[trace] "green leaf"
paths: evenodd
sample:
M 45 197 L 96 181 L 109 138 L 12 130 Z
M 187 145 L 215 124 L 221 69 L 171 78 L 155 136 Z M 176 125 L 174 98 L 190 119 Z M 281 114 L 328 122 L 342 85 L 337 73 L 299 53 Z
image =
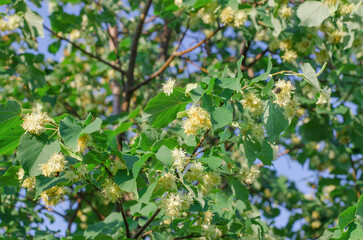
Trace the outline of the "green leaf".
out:
M 123 223 L 123 219 L 121 213 L 117 212 L 113 212 L 109 216 L 108 215 L 104 221 L 89 225 L 84 234 L 84 236 L 88 239 L 92 239 L 96 237 L 100 234 L 113 234 L 117 232 L 121 227 Z
M 163 145 L 158 151 L 155 156 L 159 160 L 167 167 L 169 167 L 172 163 L 172 153 L 170 149 Z
M 237 199 L 241 200 L 242 202 L 246 203 L 250 202 L 248 200 L 249 194 L 247 188 L 243 185 L 241 184 L 239 180 L 233 177 L 231 177 L 230 176 L 229 181 L 232 187 L 234 195 L 235 195 Z
M 21 109 L 18 103 L 14 101 L 8 101 L 4 104 L 0 104 L 0 123 L 4 122 L 13 118 L 20 116 L 21 110 Z
M 298 7 L 297 11 L 297 15 L 298 17 L 301 21 L 300 25 L 305 26 L 313 27 L 317 27 L 320 26 L 323 21 L 330 16 L 330 11 L 328 6 L 322 2 L 316 1 L 306 1 Z
M 66 145 L 72 149 L 76 151 L 78 140 L 83 130 L 80 124 L 81 123 L 76 123 L 74 119 L 72 117 L 68 116 L 66 118 L 60 121 L 59 126 L 59 132 Z
M 320 89 L 321 91 L 320 85 L 317 78 L 315 70 L 313 69 L 309 63 L 303 63 L 301 67 L 303 72 L 303 76 L 302 76 L 304 80 L 305 80 L 311 85 L 319 91 Z
M 121 133 L 125 132 L 134 124 L 131 122 L 123 122 L 125 123 L 121 123 L 114 131 L 115 131 L 115 135 L 117 135 Z
M 216 157 L 212 157 L 214 156 L 210 157 L 203 157 L 199 159 L 199 161 L 208 165 L 208 167 L 212 169 L 213 170 L 217 169 L 222 164 L 222 160 L 220 158 Z
M 255 78 L 251 80 L 250 84 L 248 85 L 250 86 L 254 84 L 255 83 L 259 82 L 259 81 L 268 79 L 271 71 L 272 70 L 272 66 L 271 55 L 269 55 L 268 58 L 268 66 L 266 72 Z
M 190 90 L 189 94 L 191 98 L 192 98 L 194 102 L 198 102 L 204 93 L 205 91 L 201 85 L 197 85 L 197 87 L 191 90 Z
M 48 51 L 53 54 L 56 54 L 59 50 L 61 46 L 61 41 L 56 41 L 54 42 L 48 46 Z
M 144 155 L 141 158 L 133 164 L 133 166 L 132 171 L 135 179 L 136 179 L 141 169 L 144 164 L 153 154 L 154 153 L 148 153 Z
M 351 206 L 341 213 L 338 218 L 339 221 L 338 226 L 339 224 L 339 228 L 342 232 L 352 221 L 353 223 L 354 217 L 355 219 L 356 206 Z
M 363 127 L 362 122 L 361 124 L 358 120 L 353 123 L 353 126 L 351 130 L 351 140 L 355 147 L 359 148 L 363 148 Z
M 356 207 L 356 211 L 355 214 L 358 220 L 362 222 L 363 222 L 363 195 L 361 195 Z
M 128 169 L 133 169 L 134 165 L 139 159 L 139 157 L 137 156 L 130 155 L 126 154 L 122 154 L 123 160 L 124 160 L 126 165 Z
M 263 89 L 261 93 L 262 96 L 266 96 L 271 89 L 273 88 L 274 84 L 274 80 L 271 78 L 268 83 Z
M 270 166 L 272 164 L 273 158 L 273 150 L 270 144 L 266 141 L 265 141 L 262 143 L 261 150 L 258 154 L 258 158 L 261 160 L 264 165 L 266 165 Z
M 237 79 L 240 80 L 242 79 L 243 75 L 242 70 L 241 72 L 241 68 L 242 62 L 244 58 L 243 54 L 238 61 L 237 64 Z
M 157 95 L 157 96 L 150 100 L 145 109 L 143 113 L 146 113 L 146 117 L 149 124 L 150 124 L 154 127 L 159 128 L 165 127 L 174 120 L 175 120 L 178 112 L 185 110 L 186 105 L 192 101 L 190 97 L 186 97 L 183 89 L 176 87 L 173 92 L 169 97 L 162 92 Z
M 20 166 L 10 166 L 6 171 L 0 178 L 0 187 L 13 185 L 17 185 L 19 182 L 17 173 L 20 168 Z
M 18 147 L 19 141 L 21 137 L 24 133 L 25 131 L 21 126 L 21 121 L 19 116 L 15 117 L 17 118 L 12 118 L 7 121 L 3 122 L 1 122 L 0 127 L 0 155 L 8 155 L 13 154 L 14 150 Z
M 35 37 L 39 36 L 44 37 L 43 20 L 43 18 L 37 14 L 33 12 L 30 8 L 27 8 L 27 10 L 24 16 L 24 18 L 26 21 L 29 27 L 29 30 L 32 36 Z
M 212 112 L 211 115 L 211 121 L 213 128 L 213 130 L 217 130 L 224 127 L 229 124 L 233 121 L 233 112 L 225 107 L 215 107 Z
M 102 122 L 102 120 L 101 119 L 97 117 L 93 122 L 88 125 L 83 129 L 82 134 L 85 133 L 90 134 L 99 130 L 100 130 Z
M 37 199 L 40 194 L 44 191 L 49 189 L 57 185 L 61 182 L 63 182 L 67 181 L 63 178 L 58 177 L 56 178 L 51 178 L 41 175 L 36 178 L 36 189 L 34 199 Z
M 283 113 L 281 108 L 277 105 L 273 103 L 269 100 L 263 115 L 263 121 L 265 128 L 267 134 L 270 140 L 275 140 L 279 135 L 279 134 L 287 128 L 289 124 L 289 122 L 285 117 Z
M 142 203 L 148 204 L 153 193 L 153 192 L 157 185 L 157 181 L 154 181 L 156 182 L 150 184 L 147 188 L 145 192 L 141 191 L 140 192 L 140 198 L 139 202 Z
M 259 143 L 259 142 L 251 140 L 250 138 L 246 137 L 245 139 L 244 137 L 243 144 L 244 152 L 249 164 L 251 167 L 257 158 L 261 150 L 261 146 Z
M 138 194 L 136 181 L 132 173 L 127 171 L 126 169 L 120 169 L 116 174 L 114 178 L 115 183 L 124 191 L 128 192 L 132 192 L 134 193 L 136 198 L 138 199 Z
M 31 135 L 30 133 L 26 133 L 21 137 L 18 150 L 18 155 L 17 157 L 21 164 L 24 170 L 29 173 L 30 176 L 36 176 L 41 174 L 41 171 L 39 169 L 39 164 L 43 164 L 47 162 L 52 154 L 60 152 L 61 148 L 58 142 L 53 140 L 48 140 L 47 136 L 43 134 L 43 135 L 39 136 Z
M 219 85 L 220 87 L 238 91 L 242 89 L 241 88 L 240 80 L 236 78 L 217 78 L 215 83 Z

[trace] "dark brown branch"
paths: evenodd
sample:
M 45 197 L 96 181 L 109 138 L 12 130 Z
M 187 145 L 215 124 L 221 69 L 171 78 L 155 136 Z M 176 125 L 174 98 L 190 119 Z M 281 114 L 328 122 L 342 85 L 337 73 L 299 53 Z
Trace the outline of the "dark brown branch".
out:
M 248 64 L 247 67 L 248 68 L 252 67 L 255 63 L 256 65 L 256 62 L 260 60 L 269 50 L 268 48 L 266 49 L 262 52 L 256 55 L 256 56 L 251 63 Z
M 125 100 L 123 104 L 123 110 L 126 111 L 129 109 L 130 101 L 132 95 L 134 82 L 134 71 L 136 64 L 136 59 L 138 51 L 137 50 L 139 41 L 147 12 L 148 12 L 152 2 L 152 0 L 147 0 L 146 4 L 145 2 L 145 7 L 141 15 L 136 27 L 135 32 L 131 46 L 127 76 L 128 77 L 126 87 Z
M 129 226 L 127 219 L 126 214 L 123 207 L 122 200 L 121 198 L 117 203 L 117 207 L 119 208 L 122 215 L 123 220 L 125 225 L 126 233 L 127 238 L 130 238 L 131 236 Z
M 135 239 L 137 239 L 142 233 L 151 223 L 159 213 L 161 210 L 162 209 L 158 208 L 148 221 L 142 226 L 132 238 Z
M 109 66 L 115 70 L 122 73 L 122 74 L 126 74 L 127 73 L 120 68 L 110 63 L 95 55 L 85 50 L 75 43 L 59 35 L 46 26 L 44 24 L 43 27 L 53 35 L 60 39 L 61 40 L 63 40 L 69 43 L 74 47 L 78 49 L 82 52 L 90 57 L 91 57 Z

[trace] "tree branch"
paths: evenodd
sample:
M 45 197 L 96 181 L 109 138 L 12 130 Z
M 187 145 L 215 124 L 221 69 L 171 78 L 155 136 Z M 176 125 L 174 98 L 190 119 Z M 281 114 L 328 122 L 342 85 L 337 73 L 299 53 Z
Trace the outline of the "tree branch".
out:
M 133 90 L 134 78 L 134 72 L 136 61 L 138 45 L 144 23 L 147 13 L 148 12 L 152 2 L 152 0 L 147 0 L 146 4 L 145 2 L 145 7 L 141 15 L 136 27 L 134 36 L 131 47 L 129 60 L 129 64 L 127 74 L 127 78 L 128 76 L 125 92 L 126 90 L 125 99 L 125 100 L 123 108 L 124 111 L 127 111 L 129 107 L 129 101 L 130 101 Z
M 53 35 L 60 39 L 61 40 L 63 40 L 69 43 L 74 47 L 78 49 L 82 52 L 90 57 L 95 59 L 109 66 L 115 70 L 121 72 L 122 74 L 126 74 L 127 73 L 120 68 L 110 63 L 95 55 L 85 50 L 75 43 L 59 35 L 46 26 L 44 24 L 43 27 Z
M 181 40 L 178 45 L 178 46 L 171 56 L 170 56 L 160 69 L 159 69 L 155 72 L 148 78 L 144 81 L 134 86 L 132 90 L 134 91 L 141 87 L 142 86 L 148 83 L 162 73 L 169 65 L 174 58 L 178 56 L 182 56 L 182 55 L 190 52 L 200 46 L 207 41 L 212 37 L 219 31 L 223 28 L 221 27 L 220 27 L 216 30 L 206 38 L 198 43 L 192 47 L 186 50 L 179 52 L 177 51 L 181 44 Z M 184 32 L 182 39 L 184 38 L 185 34 Z
M 161 208 L 158 208 L 148 221 L 142 226 L 139 230 L 132 238 L 133 239 L 137 239 L 142 233 L 151 223 L 159 213 L 161 210 Z
M 71 227 L 77 216 L 78 211 L 81 209 L 81 196 L 78 196 L 78 197 L 76 201 L 78 204 L 77 208 L 76 208 L 74 213 L 70 219 L 68 224 L 67 231 L 68 229 L 68 234 L 72 233 L 69 231 L 71 231 Z
M 126 230 L 126 234 L 127 238 L 130 238 L 131 236 L 128 222 L 127 221 L 126 213 L 125 213 L 122 202 L 122 199 L 120 199 L 117 203 L 118 208 L 119 208 L 122 215 L 123 220 L 125 225 Z

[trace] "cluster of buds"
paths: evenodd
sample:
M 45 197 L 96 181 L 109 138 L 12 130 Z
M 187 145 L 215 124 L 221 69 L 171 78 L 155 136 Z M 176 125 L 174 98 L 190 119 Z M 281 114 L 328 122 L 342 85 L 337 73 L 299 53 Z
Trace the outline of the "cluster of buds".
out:
M 157 188 L 159 189 L 163 189 L 167 191 L 169 190 L 173 190 L 177 188 L 176 183 L 176 176 L 174 174 L 170 173 L 165 173 L 164 175 L 160 177 L 157 184 Z
M 186 154 L 184 150 L 180 148 L 176 148 L 172 151 L 172 155 L 173 161 L 174 159 L 173 165 L 177 170 L 182 171 L 183 171 L 185 166 L 186 166 L 186 158 L 185 154 Z
M 77 144 L 76 151 L 80 153 L 83 153 L 87 147 L 89 142 L 91 139 L 91 137 L 87 134 L 83 134 L 85 135 L 82 135 L 79 139 Z
M 327 87 L 325 87 L 321 90 L 320 95 L 317 102 L 315 103 L 319 105 L 329 104 L 330 102 L 331 93 L 331 89 Z
M 102 192 L 107 200 L 111 202 L 116 202 L 122 197 L 122 193 L 123 193 L 119 186 L 116 183 L 109 179 L 107 179 L 103 186 Z
M 241 10 L 236 11 L 234 10 L 230 7 L 227 7 L 223 9 L 220 15 L 221 22 L 226 25 L 228 24 L 232 24 L 232 22 L 234 26 L 237 27 L 243 26 L 246 21 L 248 17 L 247 13 L 245 11 Z

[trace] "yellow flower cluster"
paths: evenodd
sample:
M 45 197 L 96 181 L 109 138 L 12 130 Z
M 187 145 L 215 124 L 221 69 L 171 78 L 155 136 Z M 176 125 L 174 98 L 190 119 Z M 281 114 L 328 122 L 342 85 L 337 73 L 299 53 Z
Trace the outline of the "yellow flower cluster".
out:
M 77 41 L 81 36 L 81 34 L 79 30 L 75 29 L 73 29 L 69 35 L 70 41 Z
M 252 114 L 252 115 L 257 116 L 262 114 L 264 109 L 264 104 L 262 100 L 256 95 L 253 93 L 249 93 L 245 96 L 243 96 L 243 98 L 241 101 L 242 104 L 245 109 L 249 110 Z
M 295 62 L 298 56 L 296 52 L 295 51 L 290 49 L 291 50 L 286 50 L 284 54 L 283 54 L 281 58 L 285 61 L 290 62 Z
M 336 44 L 340 42 L 344 35 L 344 33 L 343 32 L 339 30 L 335 30 L 335 31 L 329 34 L 329 40 L 332 44 Z
M 248 124 L 249 129 L 251 129 L 252 136 L 258 141 L 262 143 L 265 137 L 265 131 L 262 123 L 258 123 L 254 121 L 249 121 L 249 126 Z
M 87 147 L 89 142 L 91 139 L 91 137 L 87 134 L 85 134 L 81 136 L 78 140 L 77 144 L 76 151 L 80 153 L 83 153 Z
M 253 165 L 250 169 L 247 167 L 243 167 L 242 169 L 237 176 L 239 177 L 239 179 L 249 185 L 251 185 L 252 184 L 254 180 L 258 178 L 260 174 L 260 171 L 258 167 Z
M 174 174 L 170 173 L 165 173 L 164 175 L 160 177 L 157 184 L 157 188 L 160 189 L 171 190 L 176 189 L 176 176 Z
M 65 170 L 65 166 L 67 163 L 63 154 L 59 153 L 53 153 L 53 154 L 50 158 L 47 163 L 43 164 L 39 164 L 41 170 L 43 175 L 47 177 L 51 177 L 53 172 L 54 173 L 61 172 Z
M 172 219 L 179 216 L 183 211 L 188 210 L 190 206 L 193 202 L 193 198 L 189 194 L 169 193 L 168 196 L 163 199 L 162 206 L 166 213 L 166 216 L 171 217 Z
M 118 185 L 116 183 L 109 179 L 107 179 L 107 180 L 103 185 L 103 187 L 102 192 L 107 200 L 111 202 L 115 202 L 119 200 L 122 196 L 122 191 Z
M 32 134 L 38 135 L 42 134 L 45 130 L 45 125 L 53 121 L 52 119 L 48 117 L 47 113 L 43 112 L 44 113 L 36 113 L 26 114 L 24 118 L 24 122 L 22 124 L 23 129 L 27 131 Z
M 234 26 L 237 27 L 243 26 L 246 21 L 248 17 L 246 13 L 247 12 L 245 12 L 241 10 L 237 11 L 233 10 L 231 7 L 227 7 L 223 9 L 220 15 L 221 22 L 226 25 L 231 23 L 234 22 Z
M 203 23 L 208 24 L 213 24 L 211 23 L 215 22 L 214 13 L 215 10 L 218 5 L 216 3 L 212 2 L 210 3 L 209 3 L 203 8 L 202 8 L 198 11 L 197 16 L 198 17 L 202 19 Z
M 191 106 L 187 111 L 188 117 L 183 123 L 184 132 L 187 136 L 191 135 L 195 135 L 199 129 L 203 129 L 206 130 L 211 128 L 211 124 L 210 117 L 209 113 L 201 108 L 200 106 Z
M 295 88 L 291 83 L 290 81 L 279 80 L 275 85 L 274 93 L 276 97 L 275 103 L 277 104 L 285 110 L 284 113 L 287 118 L 291 118 L 295 115 L 297 110 L 299 109 L 300 103 L 297 97 L 292 98 L 292 93 L 294 92 Z
M 339 11 L 341 15 L 345 15 L 349 14 L 354 11 L 355 7 L 355 4 L 353 3 L 349 4 L 344 4 L 339 7 Z
M 337 5 L 338 1 L 339 0 L 325 0 L 324 3 L 329 6 L 332 6 L 333 7 Z
M 174 167 L 180 171 L 183 171 L 186 164 L 185 151 L 181 148 L 175 148 L 172 152 L 172 157 L 174 161 L 173 164 Z
M 183 0 L 174 0 L 174 4 L 180 8 L 182 6 L 183 2 Z
M 18 176 L 18 180 L 21 181 L 23 180 L 25 172 L 23 168 L 20 168 L 17 173 Z
M 57 186 L 55 186 L 45 191 L 40 194 L 41 199 L 46 205 L 49 210 L 51 206 L 54 206 L 61 202 L 65 200 L 65 196 L 67 192 L 65 188 Z
M 21 186 L 23 188 L 34 189 L 35 187 L 36 182 L 35 181 L 35 177 L 30 177 L 26 178 L 23 182 Z
M 170 96 L 170 95 L 173 91 L 174 86 L 176 81 L 175 79 L 169 77 L 167 81 L 161 85 L 163 86 L 162 88 L 163 92 L 168 96 Z
M 279 11 L 280 14 L 282 18 L 287 19 L 289 19 L 292 15 L 293 11 L 292 8 L 291 8 L 286 5 L 285 5 L 281 7 Z
M 222 235 L 222 231 L 215 226 L 216 225 L 208 224 L 203 224 L 202 227 L 202 234 L 204 238 L 202 239 L 211 240 L 215 240 L 220 239 Z
M 325 87 L 321 90 L 320 95 L 316 104 L 320 105 L 329 104 L 330 102 L 331 93 L 331 89 L 327 87 Z
M 12 31 L 19 27 L 22 21 L 22 18 L 19 16 L 17 15 L 7 16 L 7 22 L 4 18 L 0 19 L 0 31 Z

